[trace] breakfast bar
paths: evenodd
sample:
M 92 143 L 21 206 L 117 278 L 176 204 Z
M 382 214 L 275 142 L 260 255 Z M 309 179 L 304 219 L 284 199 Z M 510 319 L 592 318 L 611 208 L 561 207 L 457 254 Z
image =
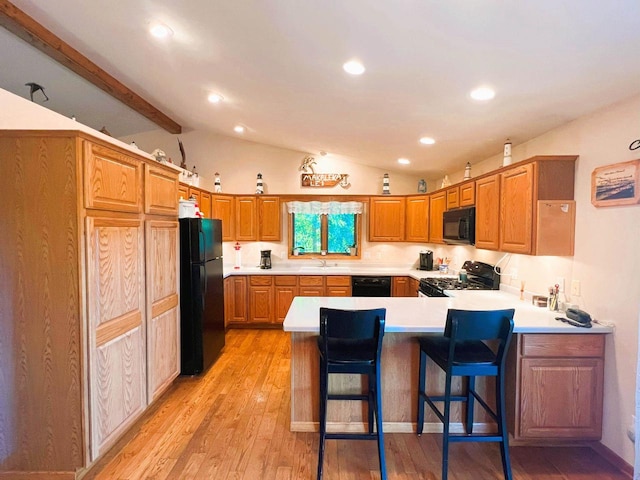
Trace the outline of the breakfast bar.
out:
M 515 295 L 501 291 L 455 291 L 448 297 L 390 297 L 295 297 L 284 321 L 284 330 L 291 333 L 291 431 L 316 431 L 318 423 L 318 355 L 315 339 L 319 330 L 319 308 L 354 309 L 386 308 L 385 334 L 382 353 L 383 421 L 387 432 L 415 432 L 419 349 L 416 336 L 443 332 L 448 309 L 485 310 L 515 308 L 514 335 L 507 362 L 507 414 L 510 431 L 515 439 L 524 441 L 549 439 L 578 441 L 599 439 L 601 435 L 604 338 L 613 329 L 595 323 L 592 328 L 580 328 L 555 320 L 560 313 L 537 307 Z M 328 426 L 345 431 L 364 431 L 366 407 L 350 402 L 334 402 L 328 413 Z M 365 382 L 358 376 L 345 375 L 331 381 L 330 390 L 348 392 L 361 390 Z M 443 390 L 444 378 L 433 365 L 428 365 L 427 388 L 432 391 Z M 441 432 L 441 424 L 430 411 L 425 419 L 424 432 Z M 478 431 L 492 429 L 493 425 L 480 409 L 476 413 Z M 461 432 L 461 408 L 452 406 L 452 428 Z M 461 378 L 455 378 L 453 390 L 460 388 Z M 480 391 L 494 386 L 478 383 Z M 567 407 L 557 408 L 558 399 Z

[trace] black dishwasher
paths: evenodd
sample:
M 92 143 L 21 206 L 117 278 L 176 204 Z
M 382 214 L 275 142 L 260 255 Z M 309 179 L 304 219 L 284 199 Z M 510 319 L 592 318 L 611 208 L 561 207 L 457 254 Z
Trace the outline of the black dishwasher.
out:
M 352 276 L 352 297 L 391 297 L 391 276 Z

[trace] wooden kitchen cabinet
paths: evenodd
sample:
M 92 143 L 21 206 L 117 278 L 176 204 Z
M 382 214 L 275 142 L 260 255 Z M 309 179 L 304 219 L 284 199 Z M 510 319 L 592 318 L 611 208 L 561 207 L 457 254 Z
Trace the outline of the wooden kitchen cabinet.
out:
M 418 296 L 419 284 L 419 280 L 409 277 L 408 294 L 408 296 L 412 297 L 416 297 Z
M 138 160 L 127 154 L 103 145 L 87 142 L 84 145 L 84 173 L 85 177 L 84 192 L 85 205 L 87 209 L 92 209 L 136 213 L 142 212 L 143 164 Z
M 299 296 L 324 296 L 325 292 L 324 281 L 324 277 L 317 275 L 306 275 L 302 276 L 299 276 Z
M 225 318 L 225 326 L 243 326 L 247 324 L 248 320 L 247 285 L 247 276 L 228 276 L 224 281 Z
M 459 186 L 454 186 L 448 188 L 445 193 L 446 197 L 446 210 L 456 209 L 460 207 L 460 191 Z
M 201 191 L 200 195 L 200 199 L 199 208 L 202 213 L 204 218 L 212 218 L 212 198 L 210 193 L 205 191 Z
M 335 275 L 330 275 L 325 277 L 325 296 L 335 296 L 350 297 L 352 292 L 351 291 L 351 276 Z
M 258 216 L 258 238 L 262 241 L 268 241 L 279 242 L 281 238 L 281 221 L 280 202 L 279 197 L 271 196 L 258 196 L 257 200 Z
M 379 197 L 371 197 L 369 204 L 369 241 L 385 242 L 394 241 L 404 241 L 405 233 L 405 197 L 400 197 L 381 196 Z
M 531 158 L 525 163 L 505 170 L 500 173 L 500 250 L 507 252 L 538 255 L 573 255 L 575 217 L 574 186 L 574 172 L 576 156 L 545 156 Z
M 87 235 L 87 297 L 93 300 L 88 303 L 89 367 L 89 395 L 91 435 L 91 459 L 94 460 L 107 449 L 144 410 L 147 405 L 145 367 L 146 359 L 145 336 L 146 324 L 145 301 L 145 265 L 143 220 L 136 218 L 101 217 L 87 217 L 86 223 Z
M 235 200 L 233 196 L 229 195 L 213 194 L 212 197 L 212 218 L 219 219 L 222 221 L 222 241 L 234 241 L 235 239 Z
M 6 207 L 1 215 L 0 256 L 3 260 L 3 295 L 0 329 L 4 352 L 20 352 L 21 376 L 29 382 L 0 384 L 5 408 L 0 423 L 0 432 L 8 433 L 13 448 L 3 461 L 0 471 L 16 476 L 74 478 L 114 444 L 143 413 L 154 394 L 170 383 L 177 364 L 168 346 L 179 336 L 175 300 L 177 285 L 177 211 L 178 173 L 127 150 L 79 131 L 4 131 L 0 131 L 4 173 L 0 178 L 0 199 Z M 13 425 L 3 423 L 2 418 L 23 419 Z M 150 276 L 161 271 L 165 278 L 150 280 Z
M 298 295 L 298 277 L 294 275 L 279 275 L 274 277 L 275 279 L 275 324 L 282 325 L 294 297 Z
M 188 200 L 189 196 L 189 189 L 188 185 L 183 184 L 179 182 L 177 196 L 178 200 L 182 199 L 184 200 Z
M 257 201 L 255 196 L 237 196 L 235 199 L 235 228 L 236 240 L 241 241 L 256 241 L 258 238 L 257 211 L 256 207 Z
M 430 194 L 429 221 L 429 239 L 431 243 L 444 243 L 443 238 L 443 214 L 446 209 L 446 191 L 440 191 L 431 195 Z
M 149 164 L 145 164 L 144 167 L 145 200 L 144 205 L 145 214 L 164 215 L 176 218 L 178 214 L 178 202 L 175 198 L 179 189 L 179 183 L 176 175 L 172 172 L 154 165 Z
M 159 218 L 146 221 L 146 288 L 147 332 L 147 362 L 148 368 L 147 377 L 148 397 L 151 402 L 167 389 L 180 372 L 179 346 L 180 342 L 180 312 L 178 287 L 179 271 L 179 224 L 177 220 L 164 220 Z
M 428 234 L 429 220 L 429 197 L 426 195 L 419 195 L 417 196 L 410 196 L 406 197 L 406 210 L 405 241 L 410 242 L 429 242 Z
M 273 276 L 269 275 L 253 275 L 249 277 L 249 323 L 256 324 L 269 324 L 273 322 L 275 318 L 274 311 L 274 295 Z
M 406 276 L 394 276 L 392 279 L 392 297 L 402 297 L 415 296 L 410 294 L 409 283 L 410 278 Z
M 520 334 L 515 337 L 507 361 L 506 391 L 507 395 L 507 415 L 509 430 L 516 440 L 528 441 L 549 440 L 558 441 L 597 440 L 601 438 L 602 428 L 604 349 L 605 341 L 604 334 Z
M 459 186 L 459 207 L 473 206 L 475 203 L 475 181 L 469 181 L 464 183 Z
M 500 249 L 500 174 L 495 174 L 477 180 L 475 184 L 476 194 L 476 233 L 475 244 L 476 248 L 496 250 Z

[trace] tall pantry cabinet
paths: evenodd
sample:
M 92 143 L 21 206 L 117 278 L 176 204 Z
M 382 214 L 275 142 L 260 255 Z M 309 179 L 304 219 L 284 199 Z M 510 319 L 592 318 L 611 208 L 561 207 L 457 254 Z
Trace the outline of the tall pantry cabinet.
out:
M 142 413 L 148 405 L 179 373 L 178 250 L 177 201 L 178 175 L 174 171 L 111 144 L 76 131 L 0 131 L 0 161 L 4 169 L 0 181 L 0 199 L 2 203 L 0 243 L 0 317 L 0 477 L 54 475 L 58 478 L 73 478 L 109 448 Z

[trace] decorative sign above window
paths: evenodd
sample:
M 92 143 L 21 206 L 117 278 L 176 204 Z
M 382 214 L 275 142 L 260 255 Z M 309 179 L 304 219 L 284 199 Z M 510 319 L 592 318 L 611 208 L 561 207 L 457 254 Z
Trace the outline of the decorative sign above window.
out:
M 344 188 L 350 187 L 350 183 L 348 181 L 348 174 L 328 173 L 315 173 L 313 166 L 316 164 L 315 159 L 310 156 L 306 156 L 303 160 L 299 169 L 305 173 L 301 174 L 301 187 L 330 188 L 339 185 Z
M 301 176 L 301 186 L 304 187 L 329 188 L 338 185 L 344 188 L 348 188 L 350 184 L 348 181 L 348 174 L 328 173 L 303 173 Z

